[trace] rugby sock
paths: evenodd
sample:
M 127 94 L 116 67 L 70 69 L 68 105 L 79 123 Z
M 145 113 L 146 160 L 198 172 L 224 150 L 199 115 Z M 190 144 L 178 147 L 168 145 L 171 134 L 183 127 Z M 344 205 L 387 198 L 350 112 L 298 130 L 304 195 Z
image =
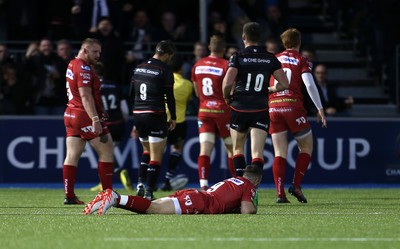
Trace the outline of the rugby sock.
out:
M 232 177 L 235 177 L 236 176 L 236 172 L 233 164 L 233 159 L 232 157 L 228 157 L 228 168 L 230 173 Z
M 65 196 L 68 198 L 72 198 L 75 196 L 74 189 L 74 185 L 77 171 L 77 167 L 76 166 L 68 165 L 63 165 L 63 179 Z
M 151 194 L 156 189 L 161 165 L 161 163 L 156 161 L 150 161 L 150 162 L 147 169 L 147 192 L 148 190 Z
M 205 182 L 204 180 L 208 181 L 210 168 L 210 157 L 206 155 L 200 155 L 198 158 L 198 172 L 200 183 L 200 187 L 206 186 Z
M 236 176 L 243 176 L 244 170 L 246 166 L 246 162 L 243 154 L 237 154 L 233 156 L 233 164 L 236 172 Z
M 252 164 L 255 165 L 261 169 L 263 169 L 264 164 L 264 160 L 260 158 L 253 158 L 252 160 Z
M 113 169 L 113 163 L 111 162 L 103 162 L 99 161 L 98 164 L 98 172 L 99 176 L 102 186 L 103 189 L 112 189 L 112 185 Z
M 165 179 L 171 179 L 174 175 L 177 167 L 181 159 L 181 153 L 177 152 L 172 152 L 170 155 L 169 159 L 168 168 L 167 173 L 166 171 Z
M 150 160 L 150 156 L 149 152 L 143 152 L 141 159 L 141 162 L 139 167 L 138 176 L 138 182 L 140 183 L 144 183 L 146 182 L 147 170 L 148 165 Z
M 138 196 L 125 195 L 121 195 L 120 198 L 119 203 L 116 207 L 139 213 L 146 213 L 146 211 L 149 207 L 151 203 L 151 201 L 145 198 Z
M 286 194 L 284 188 L 284 184 L 286 169 L 286 159 L 278 156 L 274 158 L 272 170 L 276 189 L 277 197 L 284 198 L 282 197 L 286 197 Z
M 297 158 L 296 161 L 294 178 L 292 183 L 294 187 L 300 187 L 301 183 L 306 171 L 307 171 L 308 166 L 311 161 L 311 157 L 309 154 L 305 153 L 300 153 Z

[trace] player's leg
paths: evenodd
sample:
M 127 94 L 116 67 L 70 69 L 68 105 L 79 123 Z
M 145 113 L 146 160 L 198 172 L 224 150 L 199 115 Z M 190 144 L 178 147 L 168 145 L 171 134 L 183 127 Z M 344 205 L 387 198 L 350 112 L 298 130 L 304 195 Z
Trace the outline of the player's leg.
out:
M 294 135 L 295 140 L 297 141 L 298 147 L 300 151 L 296 159 L 295 171 L 291 187 L 289 188 L 289 192 L 297 198 L 299 202 L 307 203 L 307 200 L 302 192 L 301 187 L 301 183 L 304 176 L 311 161 L 311 157 L 313 148 L 313 138 L 311 129 L 306 129 Z
M 287 155 L 288 145 L 287 130 L 282 132 L 274 133 L 271 135 L 275 154 L 274 160 L 272 168 L 275 185 L 276 189 L 277 197 L 276 203 L 289 203 L 288 199 L 287 199 L 284 187 L 285 178 L 286 170 L 286 159 Z
M 244 153 L 244 149 L 247 135 L 247 131 L 245 132 L 240 132 L 235 130 L 231 128 L 230 131 L 232 139 L 233 151 L 233 163 L 236 173 L 237 176 L 243 176 L 244 170 L 246 166 L 246 163 Z
M 164 182 L 161 188 L 161 190 L 165 191 L 169 191 L 173 189 L 172 188 L 170 184 L 170 178 L 171 180 L 174 176 L 179 163 L 180 163 L 182 157 L 182 153 L 184 141 L 186 136 L 187 126 L 186 122 L 182 122 L 184 123 L 179 123 L 177 124 L 175 129 L 168 134 L 167 144 L 171 144 L 171 151 L 169 157 L 168 163 L 168 167 L 166 173 L 165 172 Z
M 166 138 L 156 137 L 149 136 L 150 152 L 150 160 L 147 171 L 147 186 L 146 190 L 145 197 L 149 199 L 154 199 L 153 193 L 156 189 L 160 171 L 162 160 L 163 155 L 166 144 L 167 139 Z
M 103 189 L 112 189 L 113 166 L 114 162 L 113 143 L 112 136 L 111 138 L 110 132 L 99 137 L 93 139 L 89 141 L 90 144 L 94 149 L 98 155 L 99 159 L 98 160 L 98 172 L 101 183 Z
M 66 138 L 66 155 L 63 166 L 63 182 L 64 186 L 65 196 L 64 204 L 85 204 L 77 198 L 74 191 L 75 180 L 76 178 L 78 162 L 87 142 L 79 137 L 73 137 L 71 136 Z
M 203 132 L 199 134 L 200 147 L 200 151 L 198 159 L 198 172 L 200 187 L 203 190 L 207 190 L 209 186 L 208 179 L 209 179 L 210 167 L 211 162 L 210 161 L 210 156 L 213 150 L 215 141 L 215 134 L 208 132 Z

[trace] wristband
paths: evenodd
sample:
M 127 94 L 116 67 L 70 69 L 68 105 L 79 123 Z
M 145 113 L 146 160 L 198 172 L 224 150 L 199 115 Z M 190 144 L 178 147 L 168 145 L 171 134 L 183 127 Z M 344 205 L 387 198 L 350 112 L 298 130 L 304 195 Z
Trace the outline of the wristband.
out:
M 93 122 L 100 122 L 99 116 L 94 116 L 91 118 Z

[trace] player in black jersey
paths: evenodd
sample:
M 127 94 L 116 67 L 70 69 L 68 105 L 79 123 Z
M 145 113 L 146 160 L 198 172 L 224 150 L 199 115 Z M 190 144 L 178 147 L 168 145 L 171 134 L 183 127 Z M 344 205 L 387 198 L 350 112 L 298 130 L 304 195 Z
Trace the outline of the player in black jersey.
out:
M 144 183 L 138 183 L 138 195 L 143 195 L 149 199 L 154 199 L 153 192 L 156 188 L 164 150 L 166 145 L 166 141 L 168 130 L 173 130 L 176 125 L 176 114 L 175 101 L 173 89 L 174 83 L 174 79 L 172 70 L 168 65 L 176 51 L 175 45 L 169 41 L 162 41 L 157 44 L 154 56 L 136 67 L 133 71 L 131 82 L 133 102 L 133 111 L 134 125 L 133 130 L 137 133 L 145 151 L 150 151 L 150 161 L 147 169 L 146 176 L 139 176 L 141 179 L 146 178 L 147 184 L 146 192 L 142 191 L 144 187 Z M 165 103 L 166 101 L 171 116 L 170 120 L 167 120 Z
M 114 147 L 118 146 L 121 141 L 126 133 L 127 129 L 127 122 L 129 115 L 129 110 L 128 105 L 126 99 L 123 95 L 122 90 L 120 85 L 115 82 L 108 79 L 109 78 L 105 73 L 104 67 L 103 63 L 99 62 L 93 66 L 94 73 L 100 78 L 101 85 L 100 89 L 103 109 L 107 115 L 105 122 L 110 132 L 113 139 Z M 127 190 L 132 190 L 132 185 L 130 180 L 128 171 L 120 167 L 115 163 L 113 173 L 119 175 L 122 183 Z M 90 190 L 95 191 L 102 191 L 102 186 L 100 182 L 99 184 L 91 188 Z
M 267 52 L 264 46 L 259 45 L 261 33 L 261 28 L 259 24 L 255 22 L 249 22 L 244 25 L 242 37 L 245 47 L 242 51 L 236 52 L 230 57 L 229 64 L 229 68 L 223 82 L 223 94 L 226 101 L 231 107 L 230 130 L 233 143 L 233 162 L 237 176 L 242 176 L 246 165 L 244 153 L 245 142 L 248 133 L 250 131 L 252 164 L 256 165 L 262 169 L 264 164 L 264 159 L 263 155 L 265 142 L 267 137 L 269 125 L 268 100 L 268 93 L 284 90 L 288 88 L 288 80 L 285 73 L 282 69 L 281 64 L 273 54 Z M 269 81 L 272 74 L 278 82 L 273 87 L 269 87 Z

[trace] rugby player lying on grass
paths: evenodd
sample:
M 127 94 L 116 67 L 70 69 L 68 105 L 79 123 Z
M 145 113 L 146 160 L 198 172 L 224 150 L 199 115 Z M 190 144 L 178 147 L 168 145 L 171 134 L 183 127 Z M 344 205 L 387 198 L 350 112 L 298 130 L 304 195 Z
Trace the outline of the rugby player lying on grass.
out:
M 105 190 L 101 192 L 90 202 L 86 206 L 84 210 L 84 214 L 91 214 L 96 212 L 100 215 L 104 215 L 111 207 L 115 207 L 125 209 L 133 212 L 145 214 L 213 214 L 233 213 L 252 214 L 257 214 L 257 204 L 258 200 L 257 191 L 262 179 L 262 171 L 258 166 L 250 165 L 245 168 L 243 177 L 233 177 L 215 184 L 206 191 L 200 191 L 196 189 L 192 189 L 180 190 L 169 196 L 151 201 L 145 198 L 139 196 L 125 195 L 120 195 L 116 192 L 110 189 Z

